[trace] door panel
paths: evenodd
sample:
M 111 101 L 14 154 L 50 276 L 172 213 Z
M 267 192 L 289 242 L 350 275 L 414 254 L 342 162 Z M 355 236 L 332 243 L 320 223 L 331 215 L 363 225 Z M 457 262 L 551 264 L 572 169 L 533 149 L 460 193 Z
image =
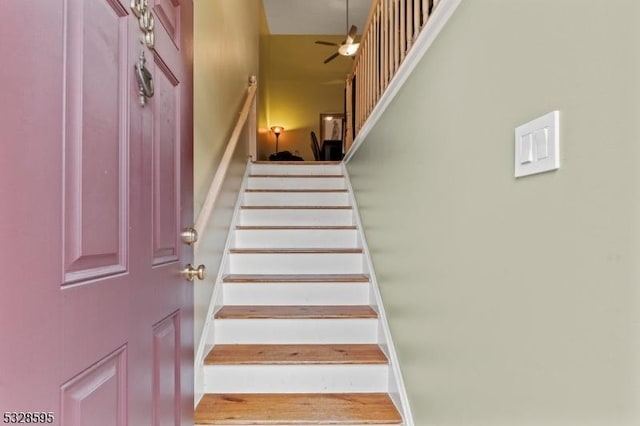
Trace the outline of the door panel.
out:
M 157 15 L 167 34 L 173 41 L 177 45 L 179 45 L 179 41 L 178 37 L 180 33 L 180 0 L 157 0 L 153 10 Z
M 167 426 L 172 425 L 179 426 L 181 421 L 180 378 L 180 367 L 181 363 L 180 350 L 180 317 L 179 313 L 175 313 L 155 326 L 153 332 L 154 350 L 153 357 L 154 363 L 153 386 L 153 426 Z
M 66 5 L 65 52 L 66 61 L 64 78 L 66 87 L 64 144 L 65 158 L 64 192 L 65 196 L 65 271 L 64 284 L 126 272 L 126 249 L 128 200 L 127 153 L 128 145 L 127 50 L 128 22 L 126 10 L 119 3 L 108 0 L 95 1 L 69 0 Z
M 158 65 L 159 60 L 156 55 L 155 92 L 153 103 L 153 171 L 154 175 L 153 184 L 153 228 L 154 265 L 177 260 L 179 243 L 178 239 L 180 195 L 180 138 L 179 131 L 180 127 L 179 102 L 180 98 L 179 83 L 177 79 L 164 64 Z
M 62 402 L 61 413 L 62 423 L 66 426 L 81 426 L 85 425 L 100 426 L 125 426 L 127 421 L 126 410 L 127 393 L 126 378 L 126 348 L 123 347 L 100 362 L 95 366 L 82 373 L 62 386 Z
M 193 424 L 193 287 L 179 273 L 192 259 L 192 250 L 179 242 L 179 230 L 192 224 L 192 127 L 191 90 L 192 1 L 184 1 L 174 18 L 175 45 L 162 24 L 154 29 L 160 42 L 154 51 L 140 42 L 141 28 L 128 0 L 1 0 L 0 53 L 5 60 L 0 72 L 4 99 L 0 106 L 0 126 L 3 136 L 0 172 L 0 265 L 5 274 L 0 282 L 0 333 L 3 349 L 0 354 L 0 411 L 41 411 L 54 413 L 55 424 L 95 426 Z M 147 58 L 147 67 L 157 86 L 157 94 L 142 107 L 134 67 L 142 51 Z

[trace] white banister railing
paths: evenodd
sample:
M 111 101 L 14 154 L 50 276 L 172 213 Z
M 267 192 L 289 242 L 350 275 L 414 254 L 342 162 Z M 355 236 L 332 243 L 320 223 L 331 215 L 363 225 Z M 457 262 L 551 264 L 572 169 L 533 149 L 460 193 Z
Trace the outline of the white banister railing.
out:
M 451 7 L 441 14 L 445 22 L 461 0 L 374 0 L 361 37 L 359 50 L 346 83 L 346 121 L 345 152 L 348 152 L 356 137 L 378 105 L 396 76 L 402 69 L 403 64 L 416 44 L 422 39 L 426 38 L 423 33 L 435 25 L 430 25 L 433 15 L 448 2 Z M 442 27 L 440 23 L 434 27 Z
M 252 76 L 247 91 L 245 100 L 234 128 L 228 142 L 222 158 L 211 183 L 202 207 L 195 222 L 194 228 L 201 237 L 203 234 L 212 214 L 216 200 L 221 189 L 234 153 L 241 135 L 246 124 L 249 123 L 248 139 L 249 137 L 249 152 L 252 158 L 256 159 L 256 137 L 257 133 L 256 124 L 256 94 L 257 86 L 255 76 Z M 199 242 L 195 242 L 195 250 L 197 251 Z

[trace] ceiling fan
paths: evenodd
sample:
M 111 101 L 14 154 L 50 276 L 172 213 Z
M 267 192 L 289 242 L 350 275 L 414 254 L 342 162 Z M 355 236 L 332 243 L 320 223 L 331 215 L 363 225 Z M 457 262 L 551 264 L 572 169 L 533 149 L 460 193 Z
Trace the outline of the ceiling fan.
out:
M 346 0 L 346 28 L 348 28 L 346 39 L 340 44 L 324 41 L 315 41 L 316 44 L 332 46 L 337 47 L 337 52 L 328 57 L 324 62 L 326 64 L 334 59 L 340 55 L 345 56 L 353 56 L 356 54 L 359 47 L 359 43 L 355 43 L 355 39 L 357 32 L 357 28 L 354 24 L 349 27 L 348 18 L 349 2 Z

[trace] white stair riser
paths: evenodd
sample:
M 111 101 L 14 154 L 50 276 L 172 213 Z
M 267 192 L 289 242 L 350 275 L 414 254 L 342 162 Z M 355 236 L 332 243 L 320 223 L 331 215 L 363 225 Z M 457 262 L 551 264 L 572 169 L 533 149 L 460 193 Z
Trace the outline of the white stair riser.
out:
M 230 274 L 352 274 L 363 273 L 363 253 L 357 253 L 258 253 L 230 253 L 229 258 Z
M 388 365 L 216 365 L 214 366 L 205 366 L 205 392 L 212 393 L 324 393 L 357 392 L 386 392 L 388 387 Z
M 327 164 L 297 165 L 267 164 L 252 164 L 251 169 L 252 174 L 290 175 L 333 175 L 342 174 L 342 166 L 339 164 Z
M 357 305 L 361 304 L 365 305 L 369 303 L 369 283 L 264 283 L 250 284 L 224 283 L 223 288 L 223 304 L 228 305 Z
M 349 205 L 349 201 L 348 193 L 344 192 L 246 192 L 243 199 L 244 205 L 257 206 L 344 206 Z
M 222 344 L 317 344 L 331 343 L 358 344 L 377 343 L 378 335 L 378 319 L 324 319 L 215 319 L 213 326 L 213 338 L 209 335 L 209 343 Z
M 348 209 L 244 209 L 240 211 L 239 224 L 243 226 L 349 226 L 353 224 L 353 215 L 352 210 Z
M 300 178 L 286 178 L 254 177 L 249 177 L 247 188 L 250 189 L 345 189 L 346 187 L 345 181 L 343 177 Z
M 296 230 L 244 229 L 235 231 L 235 248 L 349 248 L 356 248 L 358 245 L 356 229 L 312 229 Z

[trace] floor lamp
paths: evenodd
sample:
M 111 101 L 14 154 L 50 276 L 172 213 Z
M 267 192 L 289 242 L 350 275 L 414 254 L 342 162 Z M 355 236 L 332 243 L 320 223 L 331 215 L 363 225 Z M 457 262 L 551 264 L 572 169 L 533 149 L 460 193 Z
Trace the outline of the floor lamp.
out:
M 278 152 L 278 143 L 280 134 L 284 131 L 284 128 L 280 126 L 272 126 L 271 129 L 275 135 L 276 137 L 275 153 L 277 154 Z

